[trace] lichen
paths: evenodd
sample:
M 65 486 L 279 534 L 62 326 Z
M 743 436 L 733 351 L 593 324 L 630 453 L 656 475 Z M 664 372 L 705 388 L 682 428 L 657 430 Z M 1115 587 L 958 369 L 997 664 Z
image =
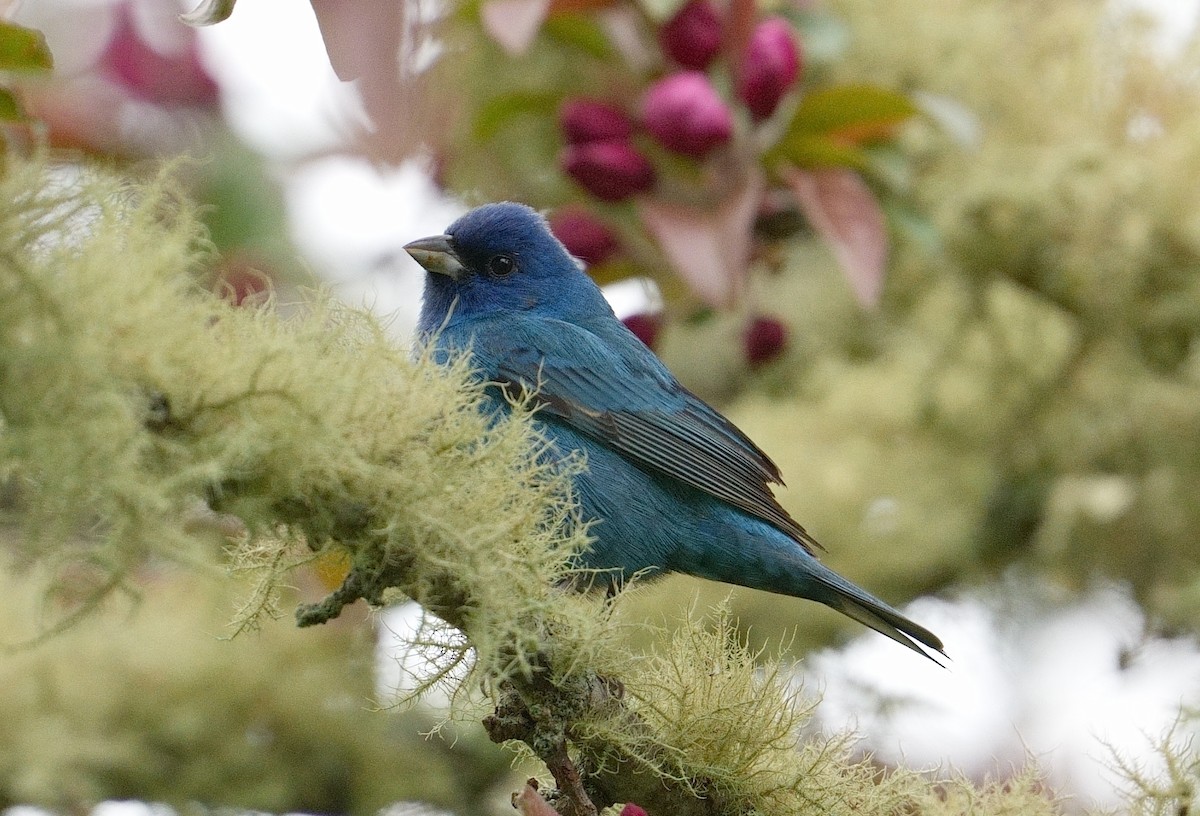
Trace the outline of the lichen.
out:
M 142 184 L 97 169 L 12 163 L 0 184 L 0 418 L 0 468 L 8 477 L 11 519 L 21 527 L 20 558 L 54 567 L 57 588 L 76 597 L 66 624 L 121 586 L 136 592 L 132 571 L 161 560 L 187 562 L 228 547 L 237 566 L 260 570 L 264 582 L 247 607 L 244 624 L 264 613 L 287 572 L 319 553 L 342 552 L 357 569 L 399 573 L 393 587 L 437 610 L 437 597 L 462 605 L 438 610 L 469 635 L 475 666 L 492 680 L 526 669 L 549 629 L 580 634 L 571 642 L 585 655 L 599 640 L 591 611 L 559 600 L 555 586 L 567 577 L 572 555 L 587 543 L 570 491 L 571 463 L 555 464 L 539 456 L 541 440 L 526 409 L 496 419 L 481 410 L 482 385 L 473 380 L 465 357 L 446 367 L 408 353 L 375 318 L 316 293 L 288 309 L 235 307 L 196 285 L 197 275 L 209 257 L 197 220 L 166 174 Z M 563 647 L 565 665 L 577 658 Z

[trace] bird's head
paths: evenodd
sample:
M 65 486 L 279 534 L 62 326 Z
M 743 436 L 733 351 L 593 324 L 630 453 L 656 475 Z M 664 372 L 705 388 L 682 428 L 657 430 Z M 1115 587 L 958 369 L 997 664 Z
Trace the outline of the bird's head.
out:
M 518 311 L 532 311 L 544 316 L 570 320 L 592 316 L 608 307 L 597 287 L 551 232 L 543 216 L 525 205 L 507 202 L 477 207 L 454 222 L 443 235 L 417 240 L 403 247 L 428 273 L 419 328 L 427 331 L 446 325 Z

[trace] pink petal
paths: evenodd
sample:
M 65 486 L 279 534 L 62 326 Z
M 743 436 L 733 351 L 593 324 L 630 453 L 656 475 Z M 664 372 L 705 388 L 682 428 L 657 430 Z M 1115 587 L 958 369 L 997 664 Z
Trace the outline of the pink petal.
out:
M 368 121 L 353 127 L 354 149 L 376 162 L 397 164 L 424 149 L 436 155 L 441 154 L 457 112 L 456 100 L 434 94 L 426 75 L 414 69 L 414 62 L 426 40 L 430 23 L 415 21 L 407 11 L 410 5 L 400 2 L 361 2 L 357 0 L 310 0 L 333 69 L 342 81 L 357 80 L 357 87 Z M 405 47 L 406 38 L 413 44 Z
M 339 79 L 345 82 L 368 76 L 373 72 L 381 72 L 393 82 L 402 37 L 404 32 L 404 3 L 383 3 L 365 4 L 351 0 L 310 0 L 332 66 Z
M 521 56 L 529 49 L 547 16 L 551 0 L 487 0 L 481 7 L 482 21 L 485 32 L 506 51 L 513 56 Z
M 792 167 L 779 171 L 792 190 L 804 215 L 817 231 L 830 245 L 860 304 L 868 309 L 879 306 L 889 251 L 889 241 L 884 214 L 876 197 L 858 173 L 845 168 L 804 170 Z
M 638 209 L 641 219 L 679 275 L 700 299 L 713 307 L 724 307 L 733 304 L 742 292 L 748 271 L 752 226 L 763 186 L 762 176 L 756 172 L 715 209 L 699 209 L 651 198 L 639 199 Z

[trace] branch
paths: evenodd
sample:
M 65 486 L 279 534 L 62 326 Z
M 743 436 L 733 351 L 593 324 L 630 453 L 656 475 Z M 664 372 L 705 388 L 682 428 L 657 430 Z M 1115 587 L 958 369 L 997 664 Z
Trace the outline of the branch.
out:
M 545 762 L 559 787 L 559 811 L 566 816 L 588 816 L 617 801 L 634 801 L 654 814 L 713 816 L 748 813 L 813 814 L 925 812 L 941 795 L 916 773 L 898 772 L 881 779 L 877 769 L 853 760 L 845 744 L 820 738 L 796 742 L 809 713 L 787 665 L 749 650 L 724 612 L 707 621 L 688 619 L 662 653 L 637 656 L 597 601 L 568 592 L 575 555 L 589 542 L 570 488 L 578 462 L 558 463 L 543 455 L 546 443 L 523 405 L 501 418 L 482 411 L 483 389 L 464 358 L 444 365 L 400 351 L 372 317 L 318 297 L 288 320 L 266 309 L 238 308 L 198 289 L 192 275 L 206 262 L 199 222 L 163 180 L 140 186 L 96 170 L 68 184 L 42 167 L 11 161 L 0 176 L 0 266 L 0 415 L 3 419 L 0 469 L 21 486 L 15 508 L 30 558 L 109 567 L 115 592 L 137 566 L 209 548 L 229 530 L 235 565 L 262 571 L 262 609 L 290 570 L 325 552 L 346 555 L 351 567 L 341 586 L 323 601 L 297 610 L 302 627 L 330 620 L 358 598 L 377 605 L 403 594 L 455 627 L 454 665 L 473 657 L 464 688 L 482 688 L 495 699 L 486 729 L 496 741 L 520 740 Z M 195 525 L 197 502 L 205 504 L 223 523 Z

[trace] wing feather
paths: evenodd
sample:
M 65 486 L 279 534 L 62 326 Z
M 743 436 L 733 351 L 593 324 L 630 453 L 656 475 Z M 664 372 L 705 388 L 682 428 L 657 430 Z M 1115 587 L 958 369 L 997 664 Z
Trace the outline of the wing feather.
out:
M 583 328 L 552 320 L 557 326 L 543 327 L 535 335 L 544 339 L 546 328 L 552 328 L 556 344 L 571 351 L 572 364 L 564 365 L 529 341 L 530 334 L 509 329 L 500 349 L 493 335 L 487 345 L 495 359 L 490 366 L 500 385 L 510 390 L 535 392 L 542 412 L 619 451 L 638 466 L 666 475 L 737 507 L 785 532 L 810 552 L 820 546 L 776 500 L 769 485 L 782 483 L 779 469 L 764 452 L 727 419 L 682 386 L 632 335 L 618 334 L 601 339 Z

